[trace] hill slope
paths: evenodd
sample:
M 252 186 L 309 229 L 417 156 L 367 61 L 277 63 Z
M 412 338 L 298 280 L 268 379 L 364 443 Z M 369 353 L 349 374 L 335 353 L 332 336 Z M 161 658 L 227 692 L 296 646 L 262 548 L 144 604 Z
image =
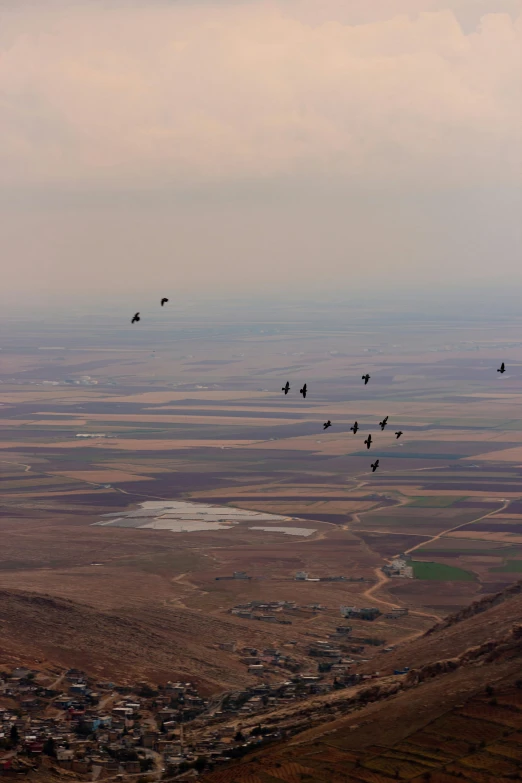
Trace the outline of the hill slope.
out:
M 166 679 L 191 678 L 209 691 L 237 687 L 252 680 L 230 655 L 215 648 L 215 643 L 236 637 L 238 627 L 225 618 L 219 619 L 175 607 L 152 605 L 136 610 L 121 610 L 117 612 L 103 612 L 74 601 L 20 591 L 0 590 L 0 653 L 3 658 L 29 663 L 39 658 L 55 665 L 79 667 L 90 673 L 110 677 L 118 682 L 135 681 L 141 678 L 160 682 Z M 252 634 L 260 644 L 270 642 L 270 637 L 257 629 Z
M 406 645 L 395 656 L 408 658 L 411 670 L 407 676 L 383 676 L 359 687 L 334 693 L 307 706 L 302 702 L 294 722 L 312 726 L 283 743 L 260 750 L 240 763 L 204 776 L 207 783 L 272 783 L 279 781 L 298 782 L 379 783 L 396 779 L 445 783 L 465 779 L 482 783 L 492 780 L 506 781 L 518 777 L 522 764 L 522 624 L 522 594 L 520 584 L 451 617 L 424 636 Z M 292 732 L 292 720 L 275 721 Z

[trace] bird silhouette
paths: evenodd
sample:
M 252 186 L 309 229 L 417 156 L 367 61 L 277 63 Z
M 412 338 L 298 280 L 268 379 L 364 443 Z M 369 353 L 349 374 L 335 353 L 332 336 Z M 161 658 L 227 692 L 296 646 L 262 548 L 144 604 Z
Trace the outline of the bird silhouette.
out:
M 161 306 L 165 306 L 163 305 L 169 301 L 168 298 L 162 298 L 161 301 Z
M 396 433 L 395 431 L 396 436 L 396 440 L 397 438 L 398 440 L 403 433 L 402 431 L 397 431 Z
M 290 385 L 288 381 L 287 381 L 284 387 L 282 387 L 282 391 L 284 391 L 285 395 L 287 395 L 289 390 L 290 390 Z
M 501 374 L 505 372 L 505 363 L 503 362 L 502 361 L 501 366 L 497 371 L 498 372 L 502 373 Z
M 362 380 L 366 381 L 365 382 L 365 384 L 366 386 L 371 376 L 367 373 L 367 374 L 362 376 Z
M 135 322 L 139 322 L 140 320 L 140 315 L 138 311 L 133 317 L 131 321 L 132 325 Z
M 371 464 L 372 472 L 375 472 L 376 470 L 379 466 L 379 459 L 376 459 L 375 463 L 373 463 Z
M 300 392 L 303 396 L 303 398 L 306 398 L 307 390 L 307 385 L 306 382 L 300 390 Z
M 358 426 L 358 422 L 356 420 L 354 424 L 350 429 L 353 433 L 354 434 L 356 434 L 359 428 Z
M 384 431 L 384 429 L 387 424 L 388 418 L 390 417 L 386 416 L 379 424 L 381 426 L 381 430 Z
M 324 430 L 331 426 L 331 421 L 329 420 L 323 424 Z
M 363 442 L 367 445 L 367 449 L 370 449 L 372 441 L 371 433 L 370 435 L 369 433 L 368 438 L 368 439 Z

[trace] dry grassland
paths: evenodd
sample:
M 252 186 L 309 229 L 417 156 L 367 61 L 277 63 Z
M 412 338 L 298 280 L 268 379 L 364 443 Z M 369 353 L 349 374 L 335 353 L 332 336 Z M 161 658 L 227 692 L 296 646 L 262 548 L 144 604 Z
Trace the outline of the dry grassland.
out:
M 138 424 L 145 423 L 190 423 L 194 424 L 203 423 L 211 425 L 256 425 L 265 424 L 273 426 L 299 423 L 305 420 L 294 418 L 283 419 L 277 418 L 254 418 L 248 416 L 249 411 L 245 411 L 245 417 L 230 417 L 214 415 L 197 415 L 182 413 L 167 415 L 148 415 L 140 413 L 134 414 L 82 414 L 83 418 L 79 420 L 42 420 L 29 422 L 33 424 L 43 425 L 68 424 L 75 424 L 91 422 L 109 423 L 130 422 Z
M 355 512 L 363 511 L 372 507 L 372 503 L 362 503 L 345 504 L 342 502 L 331 502 L 309 503 L 297 501 L 293 502 L 287 502 L 275 500 L 269 501 L 261 500 L 242 500 L 238 498 L 233 504 L 246 509 L 264 511 L 268 513 L 274 513 L 287 514 L 290 516 L 298 516 L 299 513 L 306 514 L 316 514 L 319 516 L 322 514 L 344 514 L 348 515 Z
M 224 401 L 239 400 L 276 399 L 280 394 L 272 391 L 267 392 L 233 391 L 192 390 L 189 392 L 184 391 L 176 392 L 146 392 L 134 394 L 118 396 L 111 396 L 111 402 L 148 403 L 152 404 L 157 403 L 167 403 L 173 401 L 183 401 L 188 397 L 192 400 L 226 400 Z
M 514 467 L 520 467 L 520 463 L 522 462 L 522 446 L 518 447 L 510 448 L 498 451 L 489 452 L 465 458 L 465 459 L 475 461 L 481 460 L 494 461 L 502 461 L 514 463 Z M 514 439 L 519 441 L 519 438 Z
M 461 530 L 463 531 L 456 531 L 452 533 L 448 533 L 448 538 L 472 539 L 490 541 L 495 541 L 507 543 L 522 543 L 522 535 L 514 533 L 504 532 L 472 531 Z
M 32 420 L 16 419 L 0 419 L 0 426 L 11 427 L 11 426 L 16 427 L 16 426 L 33 424 L 34 422 Z
M 98 449 L 102 448 L 108 451 L 134 451 L 138 452 L 150 450 L 163 451 L 198 448 L 224 448 L 222 440 L 180 440 L 128 439 L 113 439 L 109 440 L 102 438 L 98 439 L 92 439 L 86 443 L 86 439 L 78 440 L 52 442 L 48 444 L 54 448 L 65 449 L 94 448 Z M 227 447 L 241 447 L 255 444 L 254 440 L 226 440 Z M 2 441 L 0 445 L 0 450 L 18 448 L 22 445 L 17 441 Z M 31 441 L 23 441 L 24 448 L 42 448 L 43 443 Z
M 353 487 L 320 484 L 316 486 L 312 483 L 291 485 L 275 483 L 267 485 L 262 484 L 254 485 L 233 485 L 228 487 L 190 493 L 194 496 L 202 499 L 206 496 L 213 497 L 228 497 L 232 496 L 239 499 L 243 496 L 251 498 L 267 499 L 267 494 L 271 499 L 279 499 L 283 500 L 287 497 L 303 496 L 303 501 L 309 498 L 324 497 L 326 502 L 332 494 L 338 495 L 346 493 L 346 501 L 350 501 L 350 495 L 353 491 Z
M 66 471 L 53 471 L 53 476 L 62 476 L 83 481 L 97 483 L 130 482 L 133 481 L 149 481 L 154 480 L 152 476 L 141 475 L 133 473 L 128 473 L 118 470 L 109 469 L 109 470 Z

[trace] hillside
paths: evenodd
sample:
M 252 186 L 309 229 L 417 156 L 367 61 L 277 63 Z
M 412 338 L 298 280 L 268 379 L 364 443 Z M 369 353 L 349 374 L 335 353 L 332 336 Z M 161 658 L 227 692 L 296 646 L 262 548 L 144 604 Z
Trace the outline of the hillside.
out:
M 237 627 L 232 620 L 218 619 L 176 607 L 150 605 L 137 610 L 99 611 L 81 603 L 22 591 L 0 590 L 0 656 L 3 660 L 31 664 L 36 658 L 55 666 L 78 667 L 90 673 L 114 678 L 118 682 L 135 681 L 140 678 L 161 682 L 168 679 L 189 678 L 209 692 L 241 686 L 252 680 L 230 655 L 217 649 L 215 643 L 236 637 Z M 269 643 L 270 636 L 256 629 L 252 634 L 259 644 Z
M 298 782 L 379 783 L 393 779 L 445 783 L 465 779 L 479 783 L 517 779 L 522 765 L 522 626 L 518 622 L 522 616 L 522 600 L 519 589 L 512 587 L 485 602 L 478 602 L 464 613 L 455 615 L 423 637 L 405 645 L 401 652 L 410 662 L 410 674 L 399 676 L 385 675 L 357 687 L 334 693 L 309 705 L 302 703 L 293 720 L 273 721 L 291 736 L 298 721 L 304 730 L 280 743 L 249 754 L 243 762 L 209 774 L 203 778 L 210 783 L 274 783 L 278 781 Z

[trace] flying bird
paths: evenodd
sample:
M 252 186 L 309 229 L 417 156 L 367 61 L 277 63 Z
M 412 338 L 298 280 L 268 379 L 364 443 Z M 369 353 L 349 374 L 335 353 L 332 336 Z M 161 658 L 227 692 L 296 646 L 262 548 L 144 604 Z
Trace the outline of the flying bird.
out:
M 323 424 L 324 430 L 331 426 L 331 421 L 329 420 Z
M 353 433 L 354 434 L 356 434 L 359 428 L 358 426 L 358 422 L 356 420 L 354 424 L 350 429 Z
M 365 384 L 366 386 L 371 376 L 367 373 L 367 374 L 362 376 L 362 380 L 366 381 L 365 382 Z
M 139 322 L 140 320 L 140 315 L 138 311 L 133 317 L 131 321 L 131 325 L 132 324 L 135 322 Z
M 398 440 L 403 433 L 402 431 L 397 431 L 396 433 L 395 431 L 396 436 L 396 440 L 397 438 Z
M 381 430 L 384 431 L 384 429 L 387 424 L 388 418 L 390 417 L 386 416 L 379 424 L 381 426 Z
M 379 466 L 379 459 L 376 459 L 375 463 L 373 463 L 371 464 L 372 472 L 375 472 L 376 470 Z
M 169 301 L 168 298 L 162 298 L 161 301 L 161 306 L 165 306 L 163 305 Z
M 363 442 L 367 445 L 367 449 L 370 449 L 372 441 L 371 434 L 369 434 L 368 437 L 368 439 Z
M 306 398 L 307 390 L 307 385 L 306 382 L 300 390 L 300 392 L 303 396 L 303 398 Z
M 287 381 L 284 387 L 282 387 L 282 391 L 284 391 L 285 395 L 287 395 L 289 390 L 290 390 L 290 385 L 288 381 Z
M 501 366 L 497 371 L 498 372 L 502 373 L 501 374 L 505 372 L 505 363 L 503 362 L 502 361 Z

